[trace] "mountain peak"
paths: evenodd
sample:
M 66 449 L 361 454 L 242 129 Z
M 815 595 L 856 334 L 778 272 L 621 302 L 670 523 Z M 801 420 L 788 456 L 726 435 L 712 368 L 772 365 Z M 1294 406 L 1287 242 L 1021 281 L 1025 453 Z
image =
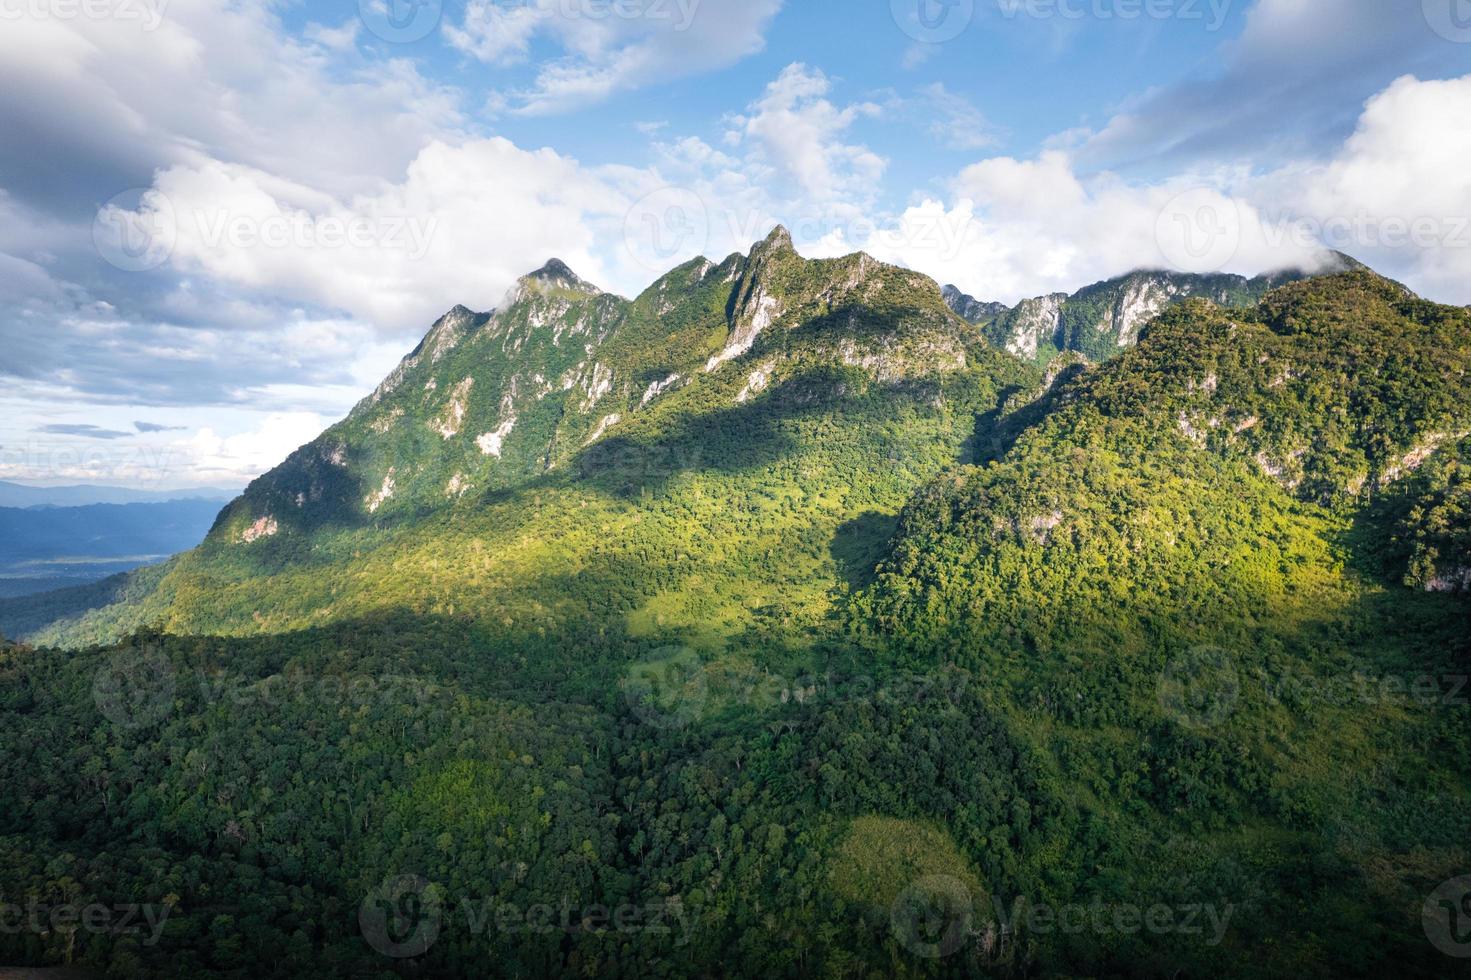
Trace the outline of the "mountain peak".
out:
M 522 277 L 518 282 L 517 299 L 524 297 L 528 290 L 536 292 L 544 292 L 549 289 L 568 290 L 593 295 L 600 295 L 602 290 L 580 277 L 561 259 L 551 258 L 540 268 Z
M 783 224 L 777 224 L 768 235 L 757 247 L 765 251 L 791 251 L 795 249 L 792 237 L 788 229 Z

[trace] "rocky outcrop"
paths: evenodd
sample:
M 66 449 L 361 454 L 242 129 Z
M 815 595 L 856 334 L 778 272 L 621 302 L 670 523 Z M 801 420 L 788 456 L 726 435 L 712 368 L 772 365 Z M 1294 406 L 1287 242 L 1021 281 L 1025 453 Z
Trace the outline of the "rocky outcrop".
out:
M 963 292 L 954 285 L 945 285 L 942 290 L 942 297 L 951 310 L 967 321 L 978 325 L 991 322 L 1010 311 L 1010 307 L 998 302 L 984 302 Z

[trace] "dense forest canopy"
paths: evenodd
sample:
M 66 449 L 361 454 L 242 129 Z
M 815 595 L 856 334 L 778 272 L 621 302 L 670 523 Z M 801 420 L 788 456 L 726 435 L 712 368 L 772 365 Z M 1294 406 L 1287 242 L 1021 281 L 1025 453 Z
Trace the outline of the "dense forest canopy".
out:
M 1429 915 L 1471 868 L 1471 644 L 1466 596 L 1471 587 L 1471 312 L 1428 303 L 1364 269 L 1291 283 L 1245 309 L 1193 299 L 1170 306 L 1117 357 L 1035 364 L 993 347 L 922 277 L 866 257 L 803 261 L 780 230 L 747 255 L 683 265 L 631 302 L 599 291 L 556 262 L 523 281 L 513 304 L 493 314 L 452 311 L 375 395 L 227 507 L 201 549 L 91 592 L 0 604 L 0 629 L 27 640 L 0 657 L 0 903 L 43 927 L 0 930 L 0 962 L 71 963 L 114 976 L 1312 976 L 1447 975 L 1460 938 Z

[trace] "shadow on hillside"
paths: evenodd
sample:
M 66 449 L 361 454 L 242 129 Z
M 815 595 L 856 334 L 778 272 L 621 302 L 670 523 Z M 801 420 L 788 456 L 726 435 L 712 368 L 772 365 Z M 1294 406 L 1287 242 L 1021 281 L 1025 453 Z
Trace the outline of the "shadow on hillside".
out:
M 1003 459 L 1027 431 L 1043 422 L 1065 403 L 1065 392 L 1069 385 L 1082 371 L 1081 365 L 1073 365 L 1063 370 L 1051 387 L 1033 400 L 1008 412 L 1006 408 L 1009 401 L 1023 397 L 1028 392 L 1023 386 L 1010 386 L 1002 391 L 997 408 L 977 416 L 974 434 L 964 447 L 962 453 L 962 462 L 983 465 Z
M 581 451 L 570 464 L 573 476 L 622 499 L 635 499 L 647 492 L 658 493 L 679 476 L 696 472 L 736 474 L 774 466 L 803 448 L 788 424 L 822 415 L 846 395 L 839 372 L 818 368 L 790 378 L 751 401 L 677 419 L 666 430 L 647 436 L 629 434 L 609 437 Z
M 829 545 L 829 551 L 850 591 L 857 592 L 874 582 L 877 565 L 887 553 L 889 544 L 898 524 L 898 517 L 870 510 L 840 525 Z

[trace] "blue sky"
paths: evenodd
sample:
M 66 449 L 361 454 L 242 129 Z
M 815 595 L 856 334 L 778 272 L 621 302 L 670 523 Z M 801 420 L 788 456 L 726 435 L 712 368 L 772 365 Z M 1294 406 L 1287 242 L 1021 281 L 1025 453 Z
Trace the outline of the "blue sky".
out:
M 0 17 L 0 378 L 0 478 L 142 485 L 243 484 L 347 411 L 449 306 L 494 307 L 517 277 L 555 254 L 604 287 L 630 295 L 696 251 L 723 257 L 785 222 L 808 256 L 863 250 L 1006 303 L 1148 266 L 1247 274 L 1318 261 L 1325 246 L 1347 251 L 1438 301 L 1471 301 L 1471 0 L 445 0 L 275 3 L 186 0 L 2 0 Z

